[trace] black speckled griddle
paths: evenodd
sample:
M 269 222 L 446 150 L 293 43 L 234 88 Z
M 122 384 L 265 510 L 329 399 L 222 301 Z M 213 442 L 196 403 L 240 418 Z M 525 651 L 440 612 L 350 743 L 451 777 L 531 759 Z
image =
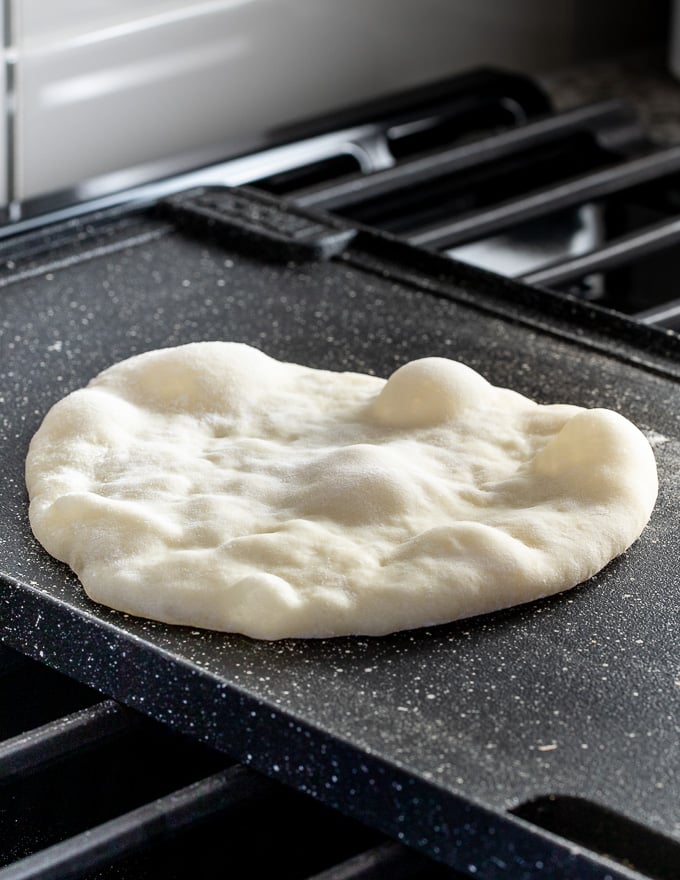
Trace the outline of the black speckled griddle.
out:
M 676 341 L 582 307 L 415 250 L 379 235 L 331 236 L 338 246 L 295 250 L 296 262 L 287 262 L 279 242 L 261 241 L 266 261 L 258 253 L 258 235 L 192 216 L 177 202 L 164 210 L 111 213 L 13 240 L 0 250 L 0 375 L 3 515 L 0 521 L 0 637 L 3 641 L 369 823 L 458 868 L 483 878 L 680 876 L 680 638 L 678 629 L 680 552 L 680 361 Z M 276 357 L 321 368 L 368 371 L 385 376 L 408 359 L 434 354 L 461 359 L 491 380 L 539 400 L 615 408 L 638 424 L 654 441 L 662 488 L 651 523 L 635 546 L 588 583 L 560 596 L 474 620 L 386 637 L 269 643 L 136 620 L 88 601 L 72 573 L 45 553 L 30 534 L 22 467 L 29 441 L 49 406 L 107 366 L 137 352 L 204 339 L 244 340 Z

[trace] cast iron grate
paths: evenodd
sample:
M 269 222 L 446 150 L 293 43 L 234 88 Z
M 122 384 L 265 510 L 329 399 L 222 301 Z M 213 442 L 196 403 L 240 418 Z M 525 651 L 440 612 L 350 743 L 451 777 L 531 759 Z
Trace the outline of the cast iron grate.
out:
M 448 126 L 449 139 L 430 142 L 429 148 L 407 156 L 392 151 L 385 167 L 335 175 L 314 181 L 288 174 L 285 194 L 302 206 L 332 211 L 351 220 L 407 238 L 412 243 L 541 287 L 593 302 L 647 324 L 671 330 L 680 329 L 680 305 L 673 284 L 680 268 L 677 244 L 680 239 L 680 146 L 657 149 L 626 102 L 611 100 L 554 114 L 534 116 L 504 127 L 479 129 L 475 138 L 463 137 L 464 117 Z M 269 177 L 254 183 L 274 193 L 283 191 Z M 392 150 L 388 138 L 384 149 Z
M 0 744 L 0 879 L 8 880 L 64 880 L 68 878 L 197 878 L 228 869 L 230 877 L 268 876 L 286 880 L 309 878 L 328 880 L 452 880 L 460 875 L 357 823 L 232 761 L 221 753 L 180 736 L 67 677 L 7 649 L 0 649 L 0 688 L 4 739 Z

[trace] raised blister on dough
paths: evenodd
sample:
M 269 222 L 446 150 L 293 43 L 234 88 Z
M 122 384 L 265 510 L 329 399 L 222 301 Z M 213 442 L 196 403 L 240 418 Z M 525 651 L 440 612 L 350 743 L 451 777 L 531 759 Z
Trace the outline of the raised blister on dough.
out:
M 557 404 L 543 407 L 511 390 L 494 387 L 466 365 L 441 358 L 427 358 L 401 366 L 387 381 L 363 374 L 328 372 L 277 361 L 252 348 L 235 343 L 205 342 L 146 353 L 115 365 L 53 407 L 31 443 L 26 465 L 32 529 L 48 552 L 72 566 L 90 597 L 116 609 L 168 622 L 238 632 L 264 639 L 386 633 L 475 615 L 558 592 L 582 582 L 623 551 L 640 535 L 651 514 L 657 494 L 656 467 L 650 445 L 636 427 L 615 412 Z
M 373 406 L 373 414 L 381 423 L 395 427 L 416 428 L 436 425 L 460 415 L 463 410 L 481 406 L 490 395 L 491 387 L 478 373 L 461 363 L 442 358 L 431 357 L 409 362 L 394 372 L 382 389 Z

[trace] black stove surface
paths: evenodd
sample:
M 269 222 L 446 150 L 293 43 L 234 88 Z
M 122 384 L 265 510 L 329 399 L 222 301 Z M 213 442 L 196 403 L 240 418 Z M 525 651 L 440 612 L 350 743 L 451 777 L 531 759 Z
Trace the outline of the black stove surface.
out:
M 672 305 L 625 287 L 631 258 L 661 259 L 674 240 L 675 151 L 656 151 L 625 104 L 611 102 L 541 119 L 540 108 L 474 125 L 484 134 L 441 146 L 442 125 L 393 127 L 393 140 L 404 139 L 392 166 L 358 174 L 343 162 L 260 182 L 300 203 L 379 225 L 454 257 L 489 245 L 516 258 L 512 274 L 530 279 L 533 290 L 360 233 L 350 252 L 327 262 L 256 263 L 241 251 L 164 217 L 128 209 L 6 239 L 1 248 L 2 346 L 5 448 L 13 450 L 2 478 L 5 503 L 1 633 L 6 642 L 308 793 L 476 877 L 676 877 L 679 870 L 677 628 L 677 341 L 646 325 L 668 322 L 649 312 Z M 243 339 L 283 358 L 334 369 L 368 370 L 384 375 L 409 358 L 434 354 L 460 358 L 498 384 L 509 385 L 539 400 L 610 406 L 633 418 L 654 442 L 663 485 L 655 519 L 635 548 L 574 594 L 470 622 L 382 639 L 270 645 L 130 620 L 90 604 L 69 572 L 45 558 L 27 533 L 21 468 L 28 440 L 48 405 L 114 361 L 145 349 L 216 337 Z M 520 259 L 512 241 L 531 239 L 531 225 L 551 244 L 547 253 L 533 241 Z M 416 208 L 412 221 L 399 215 L 402 203 Z M 553 161 L 536 160 L 542 144 Z
M 103 218 L 98 227 L 54 231 L 59 257 L 49 250 L 50 234 L 10 268 L 4 279 L 3 385 L 6 389 L 5 448 L 13 449 L 2 476 L 6 514 L 0 535 L 6 555 L 0 592 L 2 639 L 181 730 L 454 866 L 487 877 L 540 877 L 545 866 L 564 877 L 633 877 L 635 873 L 604 858 L 620 850 L 616 834 L 602 837 L 600 855 L 581 845 L 577 824 L 561 824 L 567 844 L 539 829 L 584 800 L 604 829 L 613 812 L 619 841 L 628 841 L 632 829 L 658 853 L 680 842 L 676 719 L 680 693 L 673 683 L 677 650 L 677 419 L 677 355 L 659 355 L 619 340 L 615 352 L 601 351 L 567 320 L 535 312 L 519 302 L 523 288 L 365 232 L 330 260 L 264 261 L 246 254 L 232 227 L 184 226 L 196 198 L 190 196 L 159 216 L 147 213 Z M 460 358 L 490 378 L 540 400 L 609 406 L 635 420 L 655 442 L 663 490 L 654 518 L 636 546 L 577 592 L 472 621 L 384 638 L 268 643 L 144 622 L 95 606 L 84 596 L 74 576 L 39 549 L 28 530 L 21 472 L 27 444 L 48 405 L 110 363 L 139 351 L 206 338 L 236 339 L 258 345 L 277 357 L 331 369 L 363 370 L 384 375 L 406 360 L 434 353 Z

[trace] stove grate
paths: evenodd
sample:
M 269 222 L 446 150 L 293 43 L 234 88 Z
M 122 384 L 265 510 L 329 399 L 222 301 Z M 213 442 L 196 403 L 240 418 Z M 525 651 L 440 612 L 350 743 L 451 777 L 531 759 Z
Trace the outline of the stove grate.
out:
M 31 684 L 49 679 L 54 718 L 0 742 L 0 880 L 65 880 L 107 878 L 143 880 L 161 875 L 167 880 L 214 876 L 216 863 L 228 865 L 232 876 L 270 876 L 285 880 L 454 880 L 461 875 L 355 822 L 232 761 L 221 753 L 190 742 L 108 698 L 92 702 L 95 692 L 4 647 L 0 652 L 0 676 L 5 716 Z M 69 710 L 76 702 L 88 704 L 59 715 L 60 703 Z

